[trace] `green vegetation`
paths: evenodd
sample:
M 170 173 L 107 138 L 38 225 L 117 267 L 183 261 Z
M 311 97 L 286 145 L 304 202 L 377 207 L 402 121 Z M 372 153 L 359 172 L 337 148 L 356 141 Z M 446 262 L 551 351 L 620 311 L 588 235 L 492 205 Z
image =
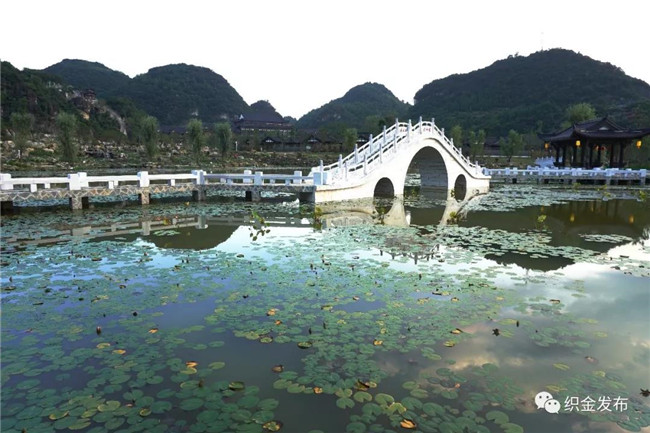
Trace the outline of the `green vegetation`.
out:
M 72 163 L 76 162 L 78 151 L 78 147 L 76 142 L 77 124 L 77 118 L 72 114 L 63 112 L 58 114 L 56 120 L 58 132 L 57 136 L 61 147 L 61 152 L 63 160 Z
M 524 144 L 522 136 L 514 130 L 510 130 L 507 139 L 501 138 L 500 141 L 500 146 L 501 154 L 507 158 L 508 165 L 511 161 L 511 158 L 515 155 L 520 153 L 523 148 L 523 144 Z
M 2 140 L 15 142 L 14 150 L 21 150 L 22 161 L 10 160 L 19 152 L 7 152 L 3 162 L 26 168 L 46 160 L 53 164 L 60 162 L 43 146 L 44 134 L 56 134 L 58 113 L 69 113 L 77 117 L 76 136 L 85 154 L 100 158 L 104 155 L 124 155 L 110 165 L 114 167 L 141 163 L 143 148 L 150 164 L 176 157 L 186 164 L 197 155 L 182 149 L 184 127 L 190 119 L 198 119 L 205 125 L 215 125 L 207 135 L 207 144 L 226 156 L 235 140 L 241 151 L 260 150 L 259 141 L 267 135 L 283 140 L 305 141 L 314 133 L 320 141 L 311 151 L 345 151 L 354 148 L 349 140 L 345 150 L 341 146 L 347 130 L 376 135 L 399 119 L 433 118 L 472 160 L 483 157 L 485 141 L 493 142 L 502 137 L 506 149 L 501 153 L 509 159 L 512 145 L 505 137 L 512 130 L 520 134 L 522 142 L 515 146 L 514 153 L 534 158 L 542 153 L 537 133 L 553 131 L 583 120 L 608 115 L 623 127 L 645 127 L 650 125 L 650 85 L 625 75 L 620 69 L 567 50 L 555 49 L 536 53 L 526 57 L 512 56 L 480 70 L 431 82 L 417 92 L 414 106 L 401 102 L 383 85 L 369 82 L 350 89 L 344 96 L 308 113 L 298 120 L 290 133 L 251 131 L 227 137 L 225 125 L 241 115 L 279 120 L 284 119 L 268 101 L 257 101 L 249 106 L 224 78 L 206 68 L 180 64 L 158 67 L 132 79 L 101 64 L 79 60 L 64 60 L 42 71 L 16 69 L 10 63 L 2 62 Z M 639 149 L 634 144 L 626 153 L 630 168 L 650 166 L 650 146 L 645 142 Z M 220 133 L 215 129 L 217 124 L 224 126 Z M 153 131 L 153 124 L 159 125 L 157 133 Z M 20 115 L 32 116 L 30 121 Z
M 483 69 L 464 74 L 457 74 L 425 84 L 416 94 L 414 106 L 410 109 L 409 116 L 414 119 L 420 116 L 427 118 L 435 117 L 440 125 L 461 125 L 465 128 L 484 129 L 489 136 L 505 136 L 510 128 L 519 131 L 551 131 L 559 128 L 569 106 L 583 102 L 588 102 L 599 116 L 610 115 L 618 120 L 622 126 L 644 126 L 650 124 L 650 84 L 625 75 L 621 69 L 608 63 L 600 62 L 568 50 L 553 49 L 538 52 L 526 57 L 514 56 L 498 61 Z
M 597 117 L 596 110 L 588 103 L 580 103 L 569 106 L 566 111 L 565 116 L 567 120 L 563 125 L 564 127 L 568 127 L 573 124 L 593 119 Z
M 484 150 L 484 145 L 486 137 L 485 131 L 481 129 L 476 134 L 473 130 L 468 133 L 468 135 L 470 158 L 474 162 L 479 156 L 483 156 Z
M 343 134 L 343 147 L 345 152 L 349 152 L 353 151 L 358 135 L 356 128 L 346 128 Z
M 364 132 L 378 133 L 385 124 L 391 125 L 397 117 L 405 118 L 409 106 L 395 97 L 385 86 L 375 83 L 365 83 L 349 90 L 343 97 L 333 100 L 319 108 L 311 111 L 298 120 L 297 127 L 304 129 L 314 129 L 323 128 L 330 133 L 341 135 L 346 128 L 355 128 Z
M 142 136 L 145 149 L 147 156 L 150 160 L 154 158 L 158 153 L 158 131 L 159 127 L 158 122 L 153 116 L 147 116 L 142 123 Z
M 451 129 L 449 135 L 453 142 L 456 147 L 462 148 L 463 138 L 463 131 L 461 126 L 459 125 L 454 125 Z
M 205 136 L 203 130 L 203 125 L 201 121 L 197 119 L 192 119 L 187 123 L 186 139 L 191 149 L 191 152 L 195 160 L 195 162 L 199 163 L 201 159 L 201 153 L 202 149 L 205 144 Z
M 106 97 L 114 95 L 118 93 L 119 89 L 125 86 L 129 83 L 130 79 L 127 75 L 121 72 L 113 70 L 100 63 L 73 59 L 65 59 L 60 62 L 44 69 L 44 72 L 61 77 L 66 83 L 79 90 L 89 89 L 93 89 L 99 97 Z
M 247 111 L 248 106 L 243 99 L 237 92 L 223 77 L 207 68 L 199 67 L 183 64 L 178 64 L 152 68 L 147 73 L 135 77 L 117 93 L 111 96 L 120 96 L 129 98 L 134 101 L 136 106 L 157 118 L 162 125 L 178 126 L 183 125 L 193 116 L 200 118 L 203 122 L 210 123 L 222 120 L 224 116 L 229 117 L 241 114 Z
M 27 144 L 27 140 L 30 138 L 32 129 L 34 122 L 34 116 L 28 113 L 23 113 L 13 112 L 10 117 L 10 124 L 14 134 L 14 140 L 17 150 L 20 152 L 19 157 L 20 158 L 25 150 Z
M 54 118 L 59 111 L 73 111 L 74 105 L 66 99 L 63 90 L 65 86 L 60 78 L 39 71 L 27 70 L 21 71 L 12 66 L 9 62 L 1 62 L 1 97 L 3 133 L 6 125 L 11 124 L 10 119 L 12 113 L 31 113 L 34 117 L 33 127 L 37 130 L 42 130 L 50 132 L 54 129 Z
M 231 146 L 232 140 L 232 133 L 230 125 L 226 122 L 221 122 L 214 125 L 213 137 L 214 135 L 215 141 L 223 156 L 225 157 L 228 153 Z

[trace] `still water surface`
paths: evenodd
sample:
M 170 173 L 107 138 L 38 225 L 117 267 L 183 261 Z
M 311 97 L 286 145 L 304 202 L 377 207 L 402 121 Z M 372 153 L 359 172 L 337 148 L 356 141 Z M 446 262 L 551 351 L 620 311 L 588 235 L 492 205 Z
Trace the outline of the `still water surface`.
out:
M 618 432 L 647 430 L 650 423 L 650 400 L 641 393 L 650 386 L 650 205 L 635 192 L 518 187 L 495 188 L 490 194 L 458 202 L 443 195 L 410 189 L 405 200 L 319 207 L 301 206 L 291 198 L 272 198 L 255 205 L 236 198 L 213 197 L 205 203 L 160 202 L 147 208 L 106 204 L 77 214 L 66 210 L 24 211 L 2 220 L 2 431 L 171 432 L 465 432 Z M 558 405 L 537 397 L 541 391 L 550 394 Z

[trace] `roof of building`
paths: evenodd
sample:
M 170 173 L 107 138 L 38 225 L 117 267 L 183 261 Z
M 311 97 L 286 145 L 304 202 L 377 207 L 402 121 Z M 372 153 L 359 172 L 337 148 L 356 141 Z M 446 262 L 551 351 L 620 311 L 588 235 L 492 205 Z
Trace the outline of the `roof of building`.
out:
M 650 128 L 636 129 L 623 129 L 606 116 L 602 118 L 576 123 L 565 129 L 557 132 L 537 135 L 542 139 L 549 142 L 572 141 L 579 139 L 613 139 L 628 140 L 641 138 L 650 134 Z

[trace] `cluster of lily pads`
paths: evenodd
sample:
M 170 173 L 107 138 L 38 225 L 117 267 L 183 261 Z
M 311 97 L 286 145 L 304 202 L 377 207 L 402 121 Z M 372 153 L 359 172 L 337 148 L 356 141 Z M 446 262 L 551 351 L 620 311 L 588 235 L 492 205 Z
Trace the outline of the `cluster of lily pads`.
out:
M 620 395 L 630 399 L 628 412 L 588 416 L 592 421 L 614 423 L 632 432 L 650 426 L 650 410 L 641 396 L 611 366 L 588 363 L 592 344 L 609 337 L 595 320 L 566 312 L 562 300 L 524 294 L 518 290 L 523 284 L 543 288 L 549 280 L 565 289 L 568 296 L 585 296 L 586 289 L 563 277 L 534 272 L 525 275 L 498 264 L 484 265 L 485 256 L 511 252 L 606 265 L 621 265 L 630 278 L 648 278 L 647 262 L 603 258 L 602 254 L 583 248 L 550 245 L 548 232 L 522 233 L 454 226 L 397 228 L 378 225 L 309 232 L 300 243 L 274 238 L 273 230 L 235 254 L 219 248 L 201 251 L 164 249 L 145 241 L 125 242 L 113 239 L 89 242 L 67 235 L 60 243 L 45 247 L 24 244 L 2 258 L 2 429 L 9 432 L 82 431 L 204 432 L 329 431 L 366 432 L 524 432 L 536 389 L 518 380 L 503 362 L 468 362 L 461 354 L 480 344 L 518 345 L 542 351 L 551 350 L 582 362 L 582 369 L 570 361 L 549 363 L 551 374 L 540 383 L 560 398 L 572 395 Z M 165 214 L 186 215 L 196 206 L 209 215 L 236 212 L 301 214 L 297 205 L 222 203 L 166 207 Z M 25 238 L 46 233 L 17 218 L 8 220 L 8 235 L 26 228 Z M 92 218 L 95 224 L 115 218 L 115 212 L 91 212 L 71 218 Z M 54 218 L 38 214 L 25 219 L 56 230 Z M 595 242 L 625 242 L 625 238 L 594 238 Z M 569 422 L 587 414 L 560 414 Z M 173 225 L 155 235 L 174 236 Z M 121 210 L 128 219 L 142 209 Z

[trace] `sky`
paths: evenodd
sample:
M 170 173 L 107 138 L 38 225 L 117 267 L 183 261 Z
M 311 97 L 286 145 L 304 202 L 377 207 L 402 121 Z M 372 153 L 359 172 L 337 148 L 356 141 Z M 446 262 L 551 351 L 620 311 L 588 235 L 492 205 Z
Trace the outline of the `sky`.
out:
M 249 104 L 261 100 L 268 100 L 280 114 L 297 118 L 343 95 L 352 87 L 367 82 L 382 83 L 401 100 L 412 104 L 416 92 L 424 85 L 436 79 L 484 68 L 511 55 L 525 56 L 543 49 L 564 48 L 619 67 L 628 75 L 650 83 L 650 38 L 645 17 L 649 16 L 650 4 L 637 0 L 618 0 L 614 2 L 599 0 L 516 0 L 392 0 L 228 0 L 147 1 L 143 0 L 5 0 L 0 7 L 3 18 L 0 58 L 18 68 L 42 69 L 67 58 L 98 62 L 133 77 L 158 66 L 180 63 L 206 67 L 223 76 Z

